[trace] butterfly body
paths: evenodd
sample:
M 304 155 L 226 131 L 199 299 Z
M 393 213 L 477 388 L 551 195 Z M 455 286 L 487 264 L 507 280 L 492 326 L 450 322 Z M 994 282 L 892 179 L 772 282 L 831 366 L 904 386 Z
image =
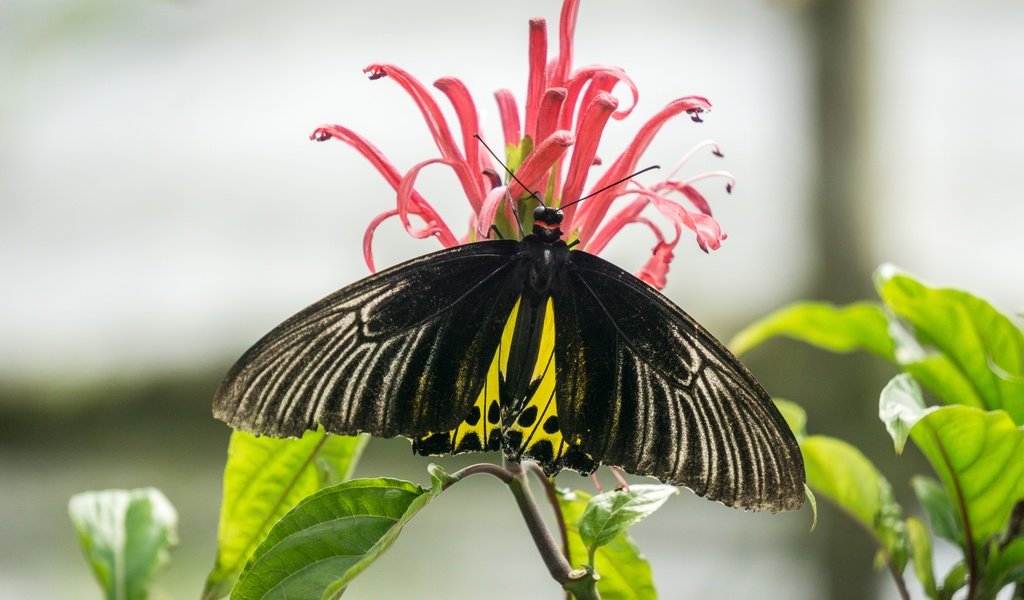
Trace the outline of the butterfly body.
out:
M 443 250 L 385 270 L 332 294 L 281 324 L 258 342 L 231 369 L 217 393 L 213 413 L 234 427 L 261 434 L 296 435 L 320 425 L 334 433 L 408 437 L 419 454 L 442 454 L 501 449 L 511 460 L 534 459 L 551 475 L 566 467 L 588 475 L 600 464 L 618 465 L 631 473 L 654 476 L 732 506 L 774 510 L 797 508 L 803 501 L 804 470 L 797 442 L 762 387 L 734 356 L 689 316 L 651 287 L 603 259 L 569 247 L 562 239 L 560 210 L 541 207 L 534 213 L 533 233 L 520 240 L 483 241 Z

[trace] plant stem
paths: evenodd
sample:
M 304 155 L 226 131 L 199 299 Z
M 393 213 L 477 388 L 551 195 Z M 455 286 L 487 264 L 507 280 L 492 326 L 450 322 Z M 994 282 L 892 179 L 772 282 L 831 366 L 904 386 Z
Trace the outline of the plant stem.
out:
M 596 582 L 599 577 L 590 569 L 572 569 L 568 559 L 568 541 L 564 519 L 552 483 L 534 463 L 526 462 L 527 467 L 543 476 L 542 481 L 556 514 L 562 536 L 565 555 L 560 551 L 541 515 L 535 500 L 529 489 L 526 473 L 518 463 L 503 460 L 504 467 L 489 463 L 480 463 L 471 465 L 453 473 L 449 481 L 442 486 L 444 490 L 468 476 L 480 473 L 492 475 L 503 481 L 509 488 L 523 516 L 529 531 L 553 579 L 578 600 L 601 600 L 596 588 Z

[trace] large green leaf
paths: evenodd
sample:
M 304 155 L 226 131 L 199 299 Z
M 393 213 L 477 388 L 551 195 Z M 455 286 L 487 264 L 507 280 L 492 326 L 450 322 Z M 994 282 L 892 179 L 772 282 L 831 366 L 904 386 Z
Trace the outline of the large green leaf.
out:
M 1024 334 L 1007 318 L 983 300 L 961 290 L 929 288 L 888 264 L 876 271 L 875 280 L 878 293 L 893 312 L 914 327 L 916 337 L 925 344 L 933 346 L 946 355 L 972 385 L 988 410 L 1005 409 L 1016 424 L 1024 424 Z
M 880 306 L 874 303 L 862 302 L 841 307 L 819 302 L 798 302 L 783 308 L 757 321 L 744 329 L 733 338 L 729 345 L 738 356 L 774 336 L 787 336 L 835 352 L 851 352 L 857 350 L 866 350 L 889 360 L 893 360 L 894 344 L 887 331 L 888 322 Z
M 379 478 L 351 480 L 322 490 L 304 499 L 274 526 L 246 563 L 231 593 L 233 599 L 337 598 L 352 580 L 390 547 L 406 523 L 440 492 L 441 486 L 435 478 L 434 490 L 427 490 L 406 481 Z
M 886 403 L 900 404 L 900 430 L 909 430 L 911 438 L 925 455 L 941 479 L 955 506 L 967 539 L 981 544 L 1005 528 L 1014 505 L 1024 496 L 1024 428 L 1017 426 L 1004 410 L 987 412 L 974 407 L 962 406 L 926 407 L 918 387 L 905 384 L 908 376 L 900 375 L 887 385 L 880 398 L 880 414 L 896 413 L 885 408 Z M 896 400 L 888 391 L 899 388 Z
M 85 554 L 108 600 L 142 600 L 149 597 L 149 588 L 153 578 L 169 561 L 169 548 L 177 543 L 177 513 L 164 495 L 154 487 L 131 490 L 111 490 L 81 493 L 72 497 L 69 503 L 69 514 Z
M 598 548 L 594 556 L 594 569 L 600 577 L 597 582 L 597 588 L 602 600 L 636 600 L 653 599 L 657 597 L 649 564 L 624 530 L 614 537 L 609 543 Z M 575 567 L 580 567 L 587 561 L 588 551 L 580 535 L 579 523 L 591 499 L 589 495 L 581 491 L 559 491 L 559 501 L 567 529 L 571 563 Z
M 218 534 L 218 552 L 214 569 L 209 574 L 203 594 L 204 600 L 211 600 L 227 594 L 249 556 L 279 519 L 302 499 L 328 485 L 348 478 L 366 442 L 366 437 L 346 437 L 327 434 L 322 430 L 308 432 L 300 439 L 281 439 L 255 436 L 241 431 L 233 431 L 228 450 L 228 458 L 224 474 L 224 489 Z
M 961 520 L 969 530 L 969 538 L 979 543 L 1002 531 L 1006 526 L 1013 505 L 1024 496 L 1024 428 L 1017 427 L 1005 411 L 986 412 L 973 407 L 957 406 L 945 406 L 925 415 L 911 431 L 911 437 L 933 466 L 957 505 Z
M 804 460 L 808 484 L 817 492 L 828 498 L 850 515 L 873 536 L 899 571 L 906 565 L 908 548 L 900 508 L 893 496 L 891 486 L 871 462 L 855 447 L 839 439 L 813 434 L 802 439 L 800 445 Z
M 609 544 L 612 540 L 631 526 L 656 511 L 672 495 L 678 494 L 678 488 L 673 485 L 632 485 L 628 490 L 619 490 L 603 493 L 591 498 L 578 524 L 579 534 L 591 557 L 599 547 Z

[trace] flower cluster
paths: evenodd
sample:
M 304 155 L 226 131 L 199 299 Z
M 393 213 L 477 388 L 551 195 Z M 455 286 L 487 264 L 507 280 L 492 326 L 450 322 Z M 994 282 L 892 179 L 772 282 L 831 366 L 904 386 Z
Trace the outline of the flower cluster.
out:
M 546 20 L 530 20 L 528 84 L 522 113 L 511 91 L 504 89 L 495 92 L 503 132 L 507 166 L 517 175 L 505 183 L 503 167 L 496 166 L 475 137 L 480 131 L 477 109 L 466 86 L 457 78 L 443 77 L 434 83 L 454 109 L 460 132 L 457 138 L 428 88 L 403 69 L 391 64 L 373 64 L 364 69 L 371 79 L 389 78 L 405 89 L 420 111 L 440 153 L 401 172 L 369 141 L 342 125 L 322 125 L 310 135 L 316 140 L 338 139 L 357 149 L 396 189 L 397 205 L 372 220 L 363 239 L 364 253 L 369 268 L 374 271 L 372 243 L 375 230 L 383 221 L 397 216 L 409 234 L 417 238 L 436 237 L 445 248 L 488 236 L 493 226 L 506 238 L 521 236 L 517 218 L 528 218 L 537 202 L 534 192 L 549 206 L 566 205 L 562 229 L 586 251 L 598 254 L 624 226 L 636 223 L 648 227 L 657 240 L 650 257 L 637 276 L 659 289 L 665 285 L 665 277 L 683 228 L 693 231 L 702 250 L 717 249 L 726 236 L 713 216 L 707 199 L 693 184 L 709 178 L 723 178 L 730 192 L 734 179 L 725 171 L 706 172 L 684 179 L 674 178 L 686 160 L 697 151 L 709 149 L 717 156 L 722 156 L 716 144 L 707 141 L 690 150 L 664 180 L 646 186 L 634 179 L 614 185 L 581 203 L 567 206 L 591 190 L 599 190 L 631 174 L 659 129 L 671 118 L 684 113 L 698 123 L 711 104 L 703 97 L 689 96 L 673 100 L 642 125 L 632 141 L 589 188 L 586 184 L 591 167 L 602 164 L 596 152 L 609 119 L 624 120 L 634 108 L 639 96 L 637 87 L 622 69 L 601 64 L 572 68 L 573 40 L 579 0 L 564 0 L 559 25 L 559 53 L 549 58 Z M 449 167 L 457 178 L 473 211 L 472 228 L 459 238 L 414 187 L 420 170 L 435 163 Z M 650 204 L 675 228 L 670 240 L 656 224 L 642 214 Z M 611 93 L 618 84 L 628 88 L 633 99 L 627 108 Z

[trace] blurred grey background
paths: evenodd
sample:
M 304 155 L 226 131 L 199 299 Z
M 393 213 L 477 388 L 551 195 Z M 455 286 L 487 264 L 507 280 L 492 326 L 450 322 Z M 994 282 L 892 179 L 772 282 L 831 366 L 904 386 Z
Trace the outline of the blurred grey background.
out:
M 181 514 L 181 543 L 158 586 L 169 598 L 196 598 L 213 559 L 221 472 L 229 430 L 209 416 L 210 400 L 221 373 L 251 342 L 298 309 L 367 273 L 359 242 L 369 219 L 393 205 L 392 189 L 354 151 L 338 143 L 314 144 L 306 136 L 319 123 L 342 123 L 369 137 L 402 169 L 437 153 L 414 106 L 393 81 L 368 82 L 360 69 L 373 61 L 398 63 L 426 83 L 447 74 L 461 78 L 475 95 L 487 136 L 501 139 L 492 91 L 507 86 L 522 100 L 526 76 L 527 19 L 545 15 L 554 34 L 561 4 L 556 0 L 491 3 L 302 0 L 288 3 L 188 0 L 3 0 L 0 4 L 0 441 L 0 598 L 99 598 L 65 513 L 68 496 L 87 489 L 154 485 L 164 490 Z M 624 67 L 641 89 L 635 114 L 606 132 L 600 156 L 611 160 L 645 119 L 678 95 L 706 95 L 715 106 L 701 126 L 680 118 L 667 125 L 643 161 L 668 166 L 703 138 L 719 142 L 727 158 L 699 157 L 688 169 L 727 168 L 739 179 L 733 195 L 705 186 L 729 240 L 709 256 L 688 241 L 679 245 L 665 292 L 722 338 L 789 301 L 809 297 L 841 302 L 871 297 L 870 272 L 880 261 L 892 262 L 929 281 L 973 290 L 1009 313 L 1024 309 L 1021 168 L 1024 152 L 1024 4 L 991 0 L 652 1 L 641 3 L 584 0 L 577 26 L 575 64 L 610 63 Z M 873 549 L 866 536 L 832 507 L 822 506 L 818 531 L 809 534 L 810 511 L 776 516 L 735 512 L 685 493 L 634 531 L 664 598 L 895 598 L 893 583 L 871 569 Z M 505 489 L 486 479 L 460 485 L 413 522 L 391 552 L 350 588 L 352 597 L 558 597 Z M 747 362 L 771 392 L 807 406 L 811 430 L 852 440 L 883 468 L 909 508 L 908 476 L 927 467 L 912 453 L 897 460 L 875 414 L 877 394 L 891 372 L 866 357 L 836 357 L 780 341 L 752 353 Z M 402 440 L 373 442 L 358 473 L 426 480 L 425 464 Z M 427 169 L 419 187 L 458 231 L 468 220 L 467 204 L 449 173 Z M 377 233 L 377 265 L 384 266 L 439 248 L 434 240 L 413 241 L 392 221 Z M 619 237 L 604 255 L 626 268 L 639 268 L 654 242 L 637 230 Z M 591 489 L 589 482 L 567 474 L 559 482 Z M 940 546 L 940 568 L 953 558 Z

